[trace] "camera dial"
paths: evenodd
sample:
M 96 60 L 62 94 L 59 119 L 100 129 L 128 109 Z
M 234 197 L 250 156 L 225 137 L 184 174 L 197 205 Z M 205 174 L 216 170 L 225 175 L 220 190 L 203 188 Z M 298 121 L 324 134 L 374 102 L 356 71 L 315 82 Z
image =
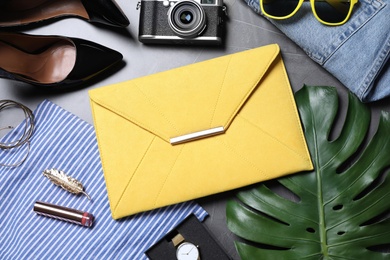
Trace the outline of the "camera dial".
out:
M 171 6 L 168 12 L 168 21 L 169 25 L 176 35 L 185 38 L 191 38 L 195 37 L 199 35 L 203 32 L 206 27 L 206 16 L 204 10 L 200 4 L 194 1 L 190 0 L 182 0 Z

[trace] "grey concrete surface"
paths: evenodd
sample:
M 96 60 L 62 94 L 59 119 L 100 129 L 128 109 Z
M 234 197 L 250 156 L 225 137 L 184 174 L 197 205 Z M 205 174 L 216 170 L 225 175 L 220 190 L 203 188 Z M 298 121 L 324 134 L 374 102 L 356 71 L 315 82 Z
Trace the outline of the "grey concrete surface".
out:
M 243 0 L 225 0 L 228 9 L 227 32 L 224 46 L 219 47 L 189 46 L 164 46 L 144 45 L 138 41 L 139 12 L 136 8 L 137 1 L 117 0 L 118 3 L 128 17 L 131 23 L 127 29 L 114 29 L 102 26 L 97 26 L 75 18 L 62 19 L 54 22 L 22 31 L 30 34 L 63 35 L 82 38 L 96 42 L 121 52 L 124 56 L 124 63 L 110 74 L 92 81 L 82 88 L 64 92 L 55 92 L 44 90 L 21 83 L 0 78 L 0 99 L 11 99 L 22 103 L 33 109 L 44 99 L 48 99 L 92 124 L 92 118 L 88 94 L 89 90 L 115 83 L 124 81 L 200 61 L 273 43 L 279 44 L 293 90 L 296 91 L 304 85 L 324 85 L 335 86 L 340 94 L 340 108 L 346 107 L 346 89 L 340 82 L 305 55 L 302 50 L 265 19 L 256 14 L 247 6 Z M 209 212 L 210 216 L 205 222 L 209 229 L 233 259 L 239 259 L 234 247 L 235 238 L 226 227 L 225 206 L 226 200 L 232 197 L 232 192 L 228 192 L 197 200 Z M 370 105 L 373 109 L 373 122 L 377 121 L 380 109 L 388 110 L 387 100 Z M 19 122 L 20 117 L 14 117 L 10 119 L 15 124 Z M 374 123 L 371 132 L 376 128 Z

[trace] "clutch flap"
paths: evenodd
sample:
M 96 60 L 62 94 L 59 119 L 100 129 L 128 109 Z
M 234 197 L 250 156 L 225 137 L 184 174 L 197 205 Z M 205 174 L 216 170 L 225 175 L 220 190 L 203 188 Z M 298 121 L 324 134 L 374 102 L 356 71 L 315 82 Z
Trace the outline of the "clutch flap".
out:
M 258 48 L 205 61 L 124 82 L 90 91 L 89 95 L 92 101 L 168 142 L 179 139 L 178 143 L 204 137 L 211 135 L 224 133 L 229 126 L 252 92 L 258 87 L 261 80 L 279 53 L 279 46 L 275 44 Z

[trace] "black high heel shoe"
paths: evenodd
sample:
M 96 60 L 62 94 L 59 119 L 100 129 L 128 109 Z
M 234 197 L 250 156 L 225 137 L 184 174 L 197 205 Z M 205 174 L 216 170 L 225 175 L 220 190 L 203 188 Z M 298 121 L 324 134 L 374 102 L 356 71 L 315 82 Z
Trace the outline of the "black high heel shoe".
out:
M 123 12 L 114 0 L 32 0 L 0 0 L 0 27 L 7 27 L 22 26 L 51 19 L 67 17 L 78 17 L 93 23 L 100 23 L 112 26 L 121 27 L 125 27 L 129 25 L 129 21 Z
M 81 39 L 58 36 L 39 36 L 16 33 L 8 33 L 0 32 L 0 77 L 21 81 L 34 85 L 56 89 L 60 89 L 81 84 L 104 71 L 110 67 L 123 59 L 123 55 L 116 51 L 95 43 Z

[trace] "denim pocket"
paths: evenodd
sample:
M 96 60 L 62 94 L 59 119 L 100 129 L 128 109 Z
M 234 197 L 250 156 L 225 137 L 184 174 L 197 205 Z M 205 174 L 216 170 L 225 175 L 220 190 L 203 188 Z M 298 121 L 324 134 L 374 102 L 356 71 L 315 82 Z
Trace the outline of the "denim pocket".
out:
M 346 42 L 359 30 L 363 28 L 367 25 L 371 29 L 376 30 L 380 30 L 381 25 L 374 22 L 375 25 L 368 25 L 367 24 L 386 4 L 379 0 L 365 1 L 367 0 L 360 0 L 354 10 L 353 14 L 350 19 L 345 25 L 336 27 L 327 27 L 322 29 L 321 34 L 321 38 L 325 41 L 321 44 L 328 44 L 328 46 L 322 45 L 323 48 L 312 53 L 312 55 L 320 59 L 317 62 L 322 65 L 338 50 L 340 46 Z M 377 44 L 376 39 L 369 40 L 364 38 L 362 39 L 353 39 L 351 45 L 351 49 L 355 44 L 360 45 L 362 42 L 373 41 L 370 46 Z
M 323 54 L 324 59 L 322 62 L 323 67 L 333 74 L 347 87 L 353 92 L 364 102 L 369 102 L 381 99 L 390 95 L 390 90 L 389 86 L 390 80 L 390 72 L 386 64 L 389 60 L 390 42 L 390 25 L 389 21 L 390 13 L 390 6 L 382 0 L 374 0 L 370 2 L 362 1 L 355 15 L 348 25 L 345 30 L 339 33 L 330 46 Z
M 303 48 L 308 55 L 314 60 L 321 65 L 323 65 L 329 57 L 333 55 L 335 51 L 360 29 L 378 13 L 386 4 L 380 0 L 360 0 L 356 5 L 348 22 L 341 26 L 327 26 L 320 23 L 313 15 L 309 2 L 304 2 L 300 10 L 291 18 L 283 20 L 277 20 L 269 19 L 271 22 L 290 38 Z M 247 0 L 249 5 L 254 8 L 255 11 L 259 12 L 259 0 Z M 375 25 L 381 27 L 378 23 Z M 359 42 L 355 42 L 355 44 L 360 44 Z
M 326 26 L 317 21 L 311 10 L 310 3 L 304 2 L 301 8 L 293 17 L 283 20 L 278 20 L 268 19 L 272 23 L 297 44 L 305 51 L 307 55 L 330 72 L 363 101 L 374 101 L 390 95 L 390 89 L 386 90 L 390 82 L 390 72 L 388 72 L 388 65 L 390 45 L 390 25 L 389 21 L 390 13 L 390 7 L 387 0 L 360 0 L 356 5 L 348 22 L 341 26 Z M 260 14 L 259 0 L 245 0 L 252 9 Z

